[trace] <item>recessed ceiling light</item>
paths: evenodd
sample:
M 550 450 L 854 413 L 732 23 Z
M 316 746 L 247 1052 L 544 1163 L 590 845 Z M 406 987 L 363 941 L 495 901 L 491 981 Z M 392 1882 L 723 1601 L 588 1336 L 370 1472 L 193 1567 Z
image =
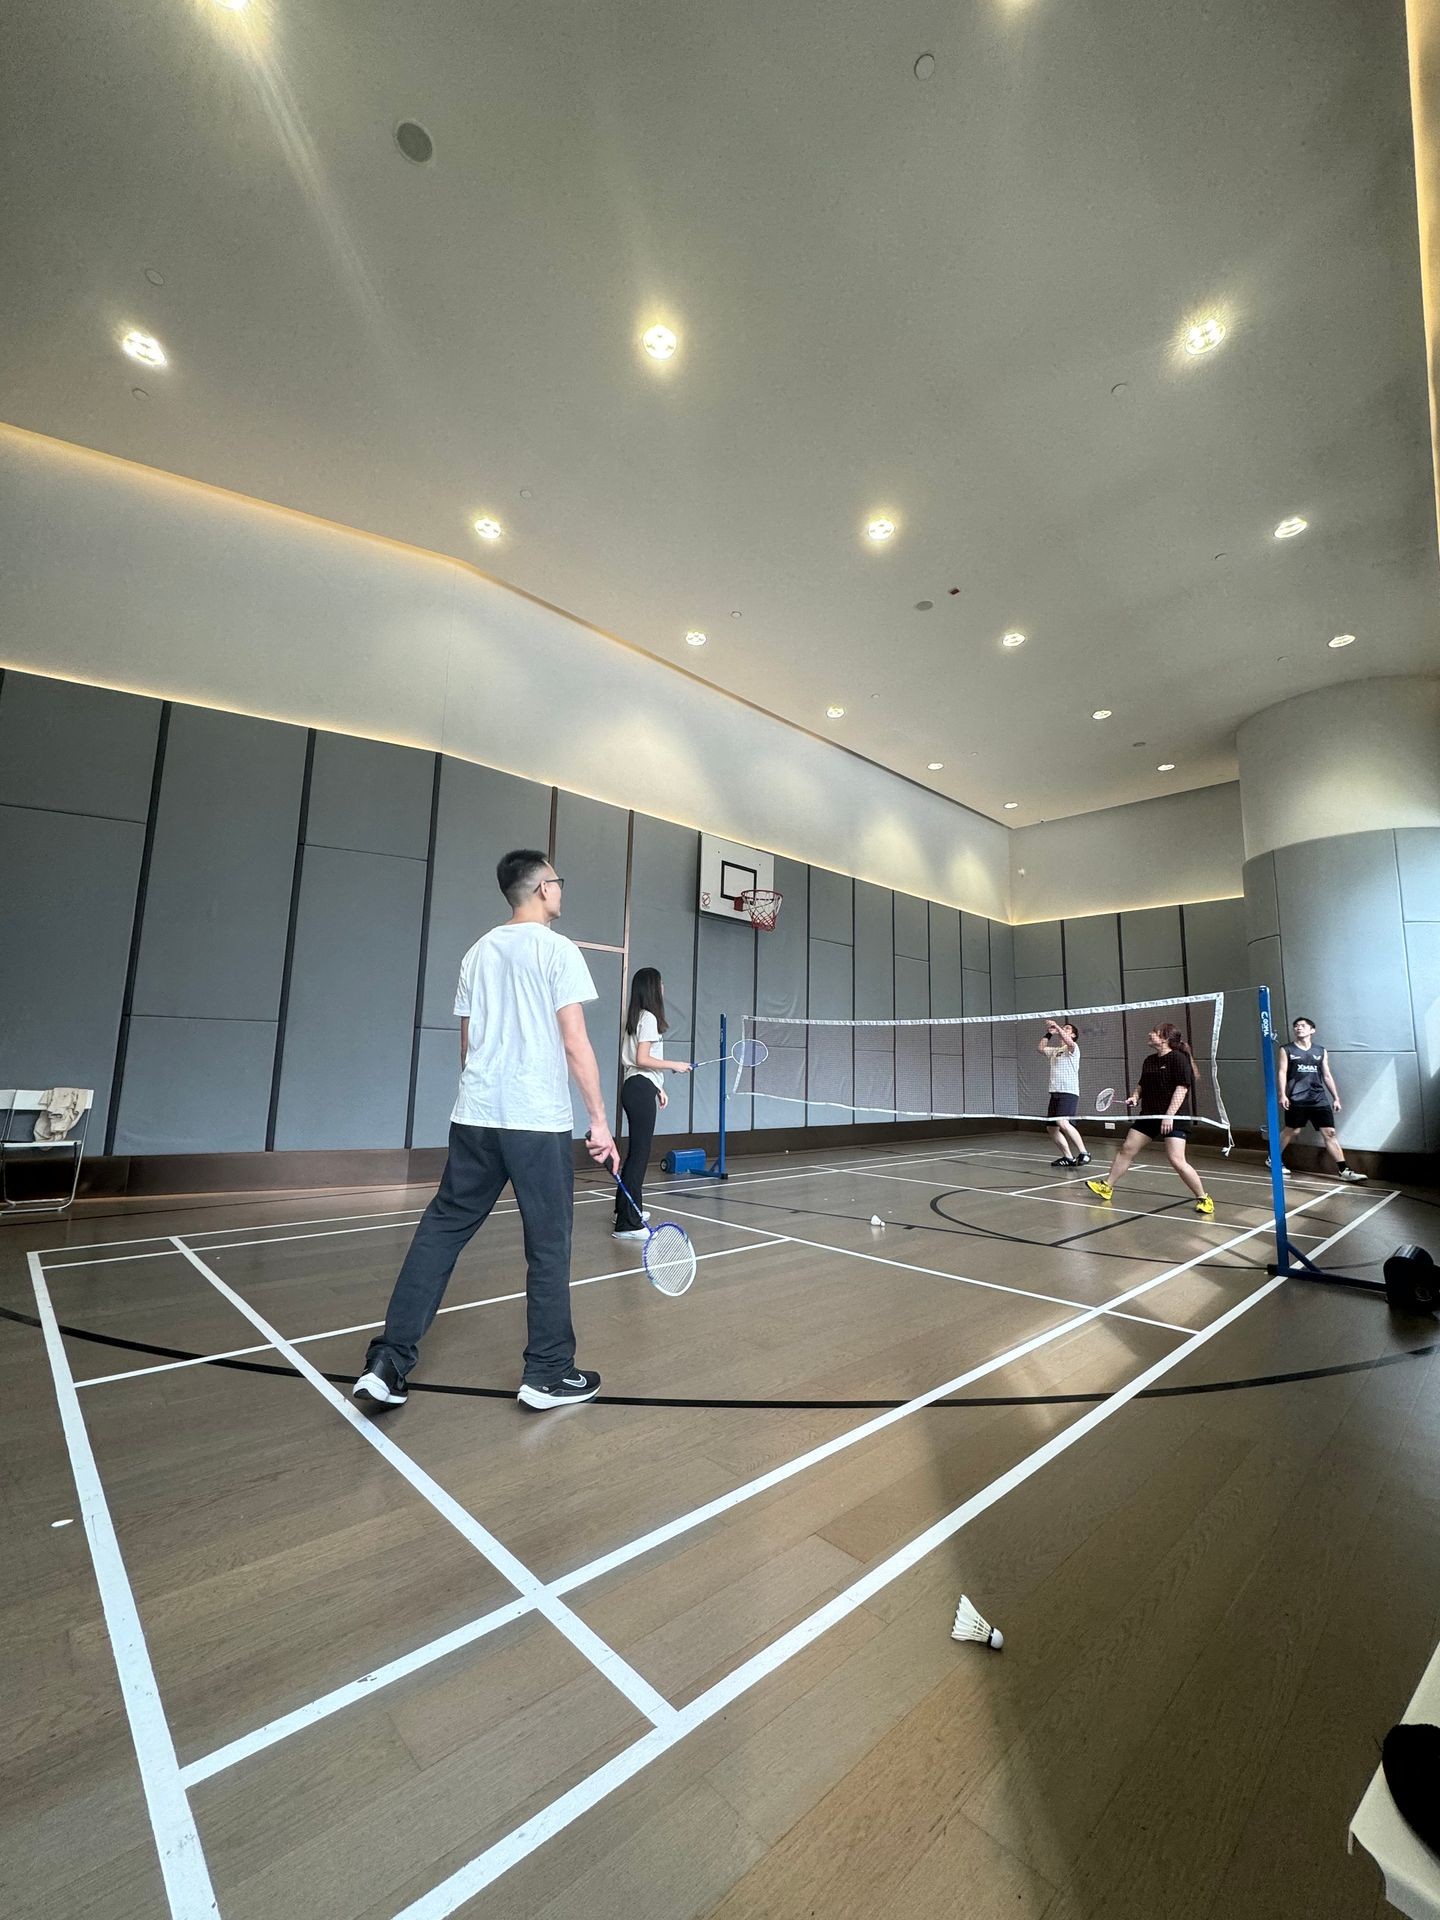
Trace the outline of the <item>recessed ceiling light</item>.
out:
M 1026 636 L 1023 632 L 1011 631 L 1003 635 L 1001 645 L 1007 649 L 1014 649 L 1025 644 Z
M 890 539 L 895 531 L 895 524 L 890 520 L 882 517 L 874 519 L 867 524 L 866 531 L 867 536 L 872 542 L 881 543 Z
M 1112 710 L 1108 709 L 1097 709 L 1092 712 L 1092 719 L 1099 721 L 1112 717 Z
M 642 337 L 642 344 L 645 351 L 650 357 L 659 361 L 666 361 L 675 355 L 678 343 L 676 335 L 673 330 L 662 324 L 657 324 L 648 329 Z
M 1282 540 L 1295 537 L 1307 529 L 1309 523 L 1302 516 L 1291 516 L 1281 521 L 1274 529 L 1274 538 Z
M 1332 638 L 1327 645 L 1333 650 L 1344 648 L 1354 643 L 1356 636 L 1352 634 L 1340 634 Z
M 740 619 L 742 616 L 742 611 L 737 609 L 735 610 L 731 610 L 729 617 L 736 620 Z
M 933 772 L 943 770 L 943 763 L 938 762 L 927 763 L 927 770 Z
M 696 648 L 704 646 L 707 642 L 707 636 L 703 631 L 695 630 L 689 630 L 684 636 L 686 644 Z
M 1200 356 L 1217 348 L 1226 336 L 1227 329 L 1218 319 L 1210 317 L 1192 326 L 1186 332 L 1184 344 L 1186 353 L 1192 356 Z
M 528 501 L 533 499 L 533 490 L 527 486 L 520 489 L 520 499 Z
M 433 157 L 434 145 L 432 137 L 422 125 L 412 120 L 400 122 L 394 132 L 395 141 L 403 156 L 417 165 L 427 164 Z
M 167 357 L 159 342 L 151 336 L 133 328 L 124 335 L 120 343 L 123 351 L 131 358 L 144 365 L 159 368 L 167 366 Z
M 480 517 L 473 522 L 474 530 L 479 537 L 488 541 L 495 541 L 502 537 L 504 529 L 500 523 L 491 517 Z
M 832 720 L 844 717 L 845 711 L 844 706 L 831 705 L 826 708 L 826 716 Z
M 1159 763 L 1156 770 L 1163 773 L 1175 770 L 1176 763 Z
M 936 61 L 934 55 L 930 53 L 923 53 L 914 61 L 913 71 L 916 78 L 922 81 L 927 80 L 932 77 L 936 69 Z
M 1021 803 L 1013 801 L 1003 802 L 1004 810 L 1017 810 Z
M 144 276 L 151 286 L 159 287 L 164 284 L 164 276 L 159 270 L 148 266 L 144 271 Z

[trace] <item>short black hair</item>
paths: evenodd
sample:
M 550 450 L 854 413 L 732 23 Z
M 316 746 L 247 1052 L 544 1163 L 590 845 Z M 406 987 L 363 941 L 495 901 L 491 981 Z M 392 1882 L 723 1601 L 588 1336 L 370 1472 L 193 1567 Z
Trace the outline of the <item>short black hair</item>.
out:
M 1297 1025 L 1303 1022 L 1308 1025 L 1314 1030 L 1318 1030 L 1318 1023 L 1308 1016 L 1296 1016 L 1291 1023 L 1292 1030 Z
M 539 872 L 550 863 L 547 854 L 534 849 L 517 849 L 506 853 L 497 863 L 496 876 L 500 890 L 512 907 L 518 907 L 527 895 L 533 892 Z

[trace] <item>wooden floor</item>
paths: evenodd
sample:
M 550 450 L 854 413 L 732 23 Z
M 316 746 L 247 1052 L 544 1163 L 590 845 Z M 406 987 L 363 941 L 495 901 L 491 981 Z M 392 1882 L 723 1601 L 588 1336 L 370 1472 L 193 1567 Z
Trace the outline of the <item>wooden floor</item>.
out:
M 217 1911 L 229 1920 L 430 1920 L 452 1913 L 524 1920 L 797 1920 L 807 1915 L 1036 1920 L 1347 1920 L 1386 1913 L 1373 1865 L 1345 1853 L 1346 1823 L 1440 1632 L 1440 1327 L 1394 1320 L 1376 1299 L 1286 1282 L 1265 1293 L 1267 1189 L 1255 1164 L 1210 1163 L 1217 1218 L 1199 1222 L 1162 1165 L 1143 1162 L 1108 1210 L 1051 1170 L 1043 1137 L 992 1138 L 742 1161 L 729 1184 L 652 1184 L 650 1204 L 689 1227 L 702 1262 L 681 1301 L 656 1296 L 609 1234 L 609 1194 L 582 1190 L 574 1235 L 579 1360 L 605 1374 L 605 1399 L 558 1415 L 524 1416 L 512 1400 L 524 1330 L 519 1222 L 506 1204 L 462 1259 L 405 1406 L 371 1423 L 347 1415 L 352 1377 L 425 1194 L 395 1190 L 91 1207 L 60 1223 L 0 1228 L 0 1487 L 1 1909 L 10 1919 L 119 1920 Z M 1349 1226 L 1330 1263 L 1371 1276 L 1399 1240 L 1440 1245 L 1436 1197 L 1296 1179 L 1289 1195 L 1308 1249 Z M 1002 1654 L 948 1638 L 962 1589 L 1006 1632 Z M 36 1280 L 58 1327 L 47 1357 Z M 1153 1372 L 1150 1395 L 1110 1398 Z M 92 1501 L 93 1558 L 76 1481 Z

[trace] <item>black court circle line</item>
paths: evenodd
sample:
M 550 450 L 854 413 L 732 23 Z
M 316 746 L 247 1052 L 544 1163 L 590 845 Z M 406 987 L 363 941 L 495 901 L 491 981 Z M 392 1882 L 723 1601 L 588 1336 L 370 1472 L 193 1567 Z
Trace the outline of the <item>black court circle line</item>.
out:
M 1440 1352 L 1440 1341 L 1367 1360 L 1245 1378 L 1143 1389 L 1135 1399 L 1180 1398 L 1294 1384 L 1376 1370 Z M 831 1400 L 718 1399 L 600 1394 L 591 1404 L 635 1407 L 700 1410 L 889 1411 L 908 1405 L 910 1401 L 861 1399 Z M 61 1324 L 60 1335 L 93 1344 L 170 1360 L 195 1362 L 224 1369 L 298 1380 L 304 1377 L 288 1366 L 230 1358 L 210 1358 L 190 1351 L 132 1340 Z M 1109 1399 L 1117 1389 L 1093 1393 L 955 1397 L 930 1402 L 928 1407 L 954 1409 L 1097 1404 Z M 513 1401 L 514 1390 L 411 1381 L 410 1392 Z M 0 1307 L 0 1317 L 39 1330 L 40 1319 L 15 1309 Z M 329 1383 L 348 1388 L 353 1382 L 353 1373 L 322 1375 Z

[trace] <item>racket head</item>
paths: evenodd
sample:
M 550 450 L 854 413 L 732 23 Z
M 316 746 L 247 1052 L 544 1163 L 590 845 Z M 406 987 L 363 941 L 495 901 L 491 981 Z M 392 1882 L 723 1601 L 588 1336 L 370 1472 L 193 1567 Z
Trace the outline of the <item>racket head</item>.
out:
M 1096 1112 L 1102 1114 L 1110 1110 L 1116 1099 L 1116 1089 L 1112 1087 L 1106 1087 L 1096 1096 L 1095 1105 Z
M 769 1049 L 767 1044 L 756 1039 L 743 1039 L 736 1042 L 731 1051 L 731 1059 L 739 1070 L 750 1069 L 763 1064 L 768 1057 Z
M 696 1256 L 690 1238 L 683 1227 L 672 1221 L 665 1222 L 650 1232 L 642 1257 L 646 1277 L 656 1290 L 670 1297 L 677 1297 L 687 1291 L 694 1280 L 697 1268 Z

